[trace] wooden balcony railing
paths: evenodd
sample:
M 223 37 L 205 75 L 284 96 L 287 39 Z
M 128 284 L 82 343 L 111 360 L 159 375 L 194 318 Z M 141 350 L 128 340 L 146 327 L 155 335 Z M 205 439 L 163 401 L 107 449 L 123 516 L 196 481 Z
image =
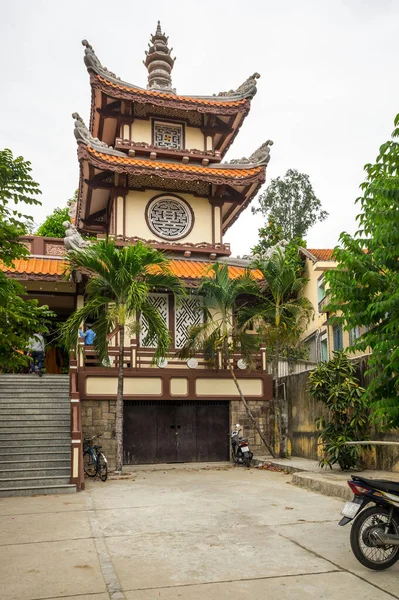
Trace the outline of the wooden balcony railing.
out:
M 328 312 L 326 309 L 327 305 L 330 303 L 331 299 L 331 293 L 329 290 L 318 304 L 318 312 L 321 313 L 319 314 Z

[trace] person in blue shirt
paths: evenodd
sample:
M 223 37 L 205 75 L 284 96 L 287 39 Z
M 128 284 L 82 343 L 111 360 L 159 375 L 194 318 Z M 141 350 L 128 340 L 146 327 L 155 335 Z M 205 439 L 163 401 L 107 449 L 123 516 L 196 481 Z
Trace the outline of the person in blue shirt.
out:
M 96 334 L 91 327 L 91 325 L 87 324 L 86 327 L 86 331 L 84 332 L 81 330 L 79 330 L 79 337 L 85 339 L 85 344 L 88 345 L 93 345 Z

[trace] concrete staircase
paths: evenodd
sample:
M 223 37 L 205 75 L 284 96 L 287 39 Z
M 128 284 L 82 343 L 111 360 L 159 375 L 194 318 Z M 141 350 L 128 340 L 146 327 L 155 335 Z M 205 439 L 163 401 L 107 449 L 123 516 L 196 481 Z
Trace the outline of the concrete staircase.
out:
M 0 374 L 0 497 L 49 494 L 72 493 L 76 491 L 76 486 L 70 484 L 71 454 L 69 381 L 68 375 L 44 375 L 41 379 L 36 375 L 16 375 Z

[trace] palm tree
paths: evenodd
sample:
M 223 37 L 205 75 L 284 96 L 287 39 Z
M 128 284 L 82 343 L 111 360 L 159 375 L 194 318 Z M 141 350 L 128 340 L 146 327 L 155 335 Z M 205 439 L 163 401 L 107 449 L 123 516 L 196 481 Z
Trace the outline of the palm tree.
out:
M 121 472 L 123 463 L 123 402 L 124 352 L 125 330 L 127 326 L 135 331 L 139 330 L 138 314 L 141 314 L 148 328 L 145 344 L 151 343 L 156 345 L 154 360 L 165 356 L 170 346 L 170 334 L 159 312 L 148 302 L 148 295 L 151 290 L 158 289 L 169 290 L 175 294 L 183 292 L 179 279 L 170 272 L 168 258 L 162 253 L 139 242 L 134 245 L 118 247 L 111 241 L 102 241 L 81 250 L 70 252 L 68 258 L 70 270 L 79 270 L 89 277 L 86 287 L 86 300 L 84 306 L 72 314 L 64 325 L 64 340 L 68 348 L 75 347 L 81 322 L 88 320 L 95 321 L 95 347 L 101 360 L 108 362 L 107 334 L 117 326 L 119 330 L 118 377 L 115 431 L 117 448 L 116 457 L 116 470 Z
M 277 422 L 279 439 L 279 457 L 285 457 L 287 453 L 288 411 L 285 395 L 280 399 L 279 364 L 279 359 L 284 351 L 297 345 L 301 335 L 306 328 L 313 314 L 313 308 L 311 302 L 302 295 L 307 279 L 297 274 L 295 267 L 287 262 L 281 250 L 276 250 L 267 261 L 258 258 L 252 265 L 262 273 L 264 282 L 261 287 L 258 301 L 255 306 L 246 308 L 241 315 L 246 323 L 255 320 L 258 324 L 258 333 L 269 348 L 273 357 L 272 368 L 274 384 L 275 412 Z
M 271 455 L 275 456 L 270 443 L 266 439 L 245 398 L 234 371 L 233 356 L 236 352 L 240 353 L 248 368 L 254 367 L 254 355 L 259 349 L 259 336 L 248 333 L 248 328 L 240 326 L 241 320 L 238 313 L 247 305 L 251 297 L 259 297 L 259 286 L 248 269 L 243 276 L 233 279 L 229 278 L 228 264 L 214 263 L 210 269 L 208 277 L 203 278 L 197 293 L 202 297 L 204 318 L 202 324 L 194 327 L 188 332 L 188 338 L 186 344 L 178 354 L 182 358 L 187 358 L 203 351 L 207 361 L 214 364 L 219 362 L 220 358 L 230 373 L 249 417 Z

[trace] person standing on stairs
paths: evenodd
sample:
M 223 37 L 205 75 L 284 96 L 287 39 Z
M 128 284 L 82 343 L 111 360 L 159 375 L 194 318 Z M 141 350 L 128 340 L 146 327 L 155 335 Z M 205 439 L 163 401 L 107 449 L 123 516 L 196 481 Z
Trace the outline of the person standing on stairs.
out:
M 41 377 L 42 375 L 43 361 L 45 349 L 45 344 L 44 339 L 41 333 L 36 333 L 31 337 L 29 338 L 27 347 L 28 351 L 28 355 L 30 355 L 31 359 L 30 368 L 29 373 L 36 373 L 36 360 L 37 362 L 37 374 Z

